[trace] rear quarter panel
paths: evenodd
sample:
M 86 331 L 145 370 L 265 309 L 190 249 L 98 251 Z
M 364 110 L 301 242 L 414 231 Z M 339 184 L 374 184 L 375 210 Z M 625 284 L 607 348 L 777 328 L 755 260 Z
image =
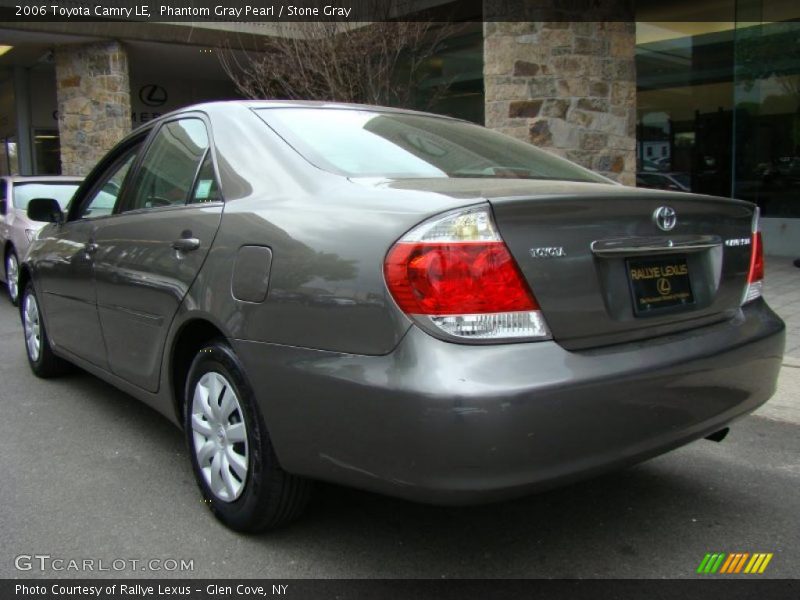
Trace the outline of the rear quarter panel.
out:
M 432 214 L 468 203 L 442 194 L 423 191 L 380 189 L 361 185 L 311 166 L 249 109 L 239 108 L 211 115 L 221 186 L 226 201 L 222 222 L 212 250 L 186 301 L 186 311 L 213 314 L 232 338 L 360 354 L 384 354 L 393 350 L 411 323 L 398 309 L 385 287 L 382 262 L 388 249 L 403 233 Z M 273 255 L 266 301 L 259 303 L 236 300 L 231 293 L 231 279 L 238 251 L 243 246 L 269 246 Z

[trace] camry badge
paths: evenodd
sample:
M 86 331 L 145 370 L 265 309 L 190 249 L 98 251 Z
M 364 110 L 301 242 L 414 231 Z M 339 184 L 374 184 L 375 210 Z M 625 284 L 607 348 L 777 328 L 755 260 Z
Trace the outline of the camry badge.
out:
M 532 258 L 549 258 L 562 257 L 567 255 L 563 247 L 557 246 L 559 247 L 544 247 L 530 248 L 529 252 Z
M 673 229 L 677 222 L 677 218 L 675 210 L 672 208 L 667 206 L 663 206 L 656 209 L 653 214 L 653 219 L 656 225 L 663 231 L 669 231 Z

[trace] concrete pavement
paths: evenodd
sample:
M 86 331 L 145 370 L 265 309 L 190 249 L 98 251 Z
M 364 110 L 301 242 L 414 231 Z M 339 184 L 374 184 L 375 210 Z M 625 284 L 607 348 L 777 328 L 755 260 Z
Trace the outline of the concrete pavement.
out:
M 766 271 L 764 295 L 771 307 L 782 317 L 786 324 L 786 349 L 777 392 L 770 401 L 753 414 L 771 419 L 800 424 L 800 268 L 795 267 L 791 258 L 767 256 L 765 261 Z
M 794 266 L 792 258 L 767 256 L 765 262 L 765 274 L 764 295 L 770 305 L 783 319 L 786 323 L 787 331 L 786 355 L 800 361 L 800 268 Z
M 775 556 L 763 577 L 796 577 L 800 543 L 796 519 L 800 511 L 800 436 L 796 416 L 797 398 L 796 371 L 790 356 L 781 377 L 779 394 L 757 415 L 738 420 L 723 443 L 700 441 L 630 469 L 557 490 L 498 505 L 454 509 L 423 506 L 329 485 L 319 485 L 313 505 L 304 519 L 287 529 L 260 536 L 235 535 L 217 523 L 203 504 L 191 473 L 181 434 L 155 412 L 97 379 L 81 373 L 59 380 L 41 381 L 32 376 L 26 363 L 17 312 L 5 301 L 0 301 L 0 494 L 0 577 L 281 577 L 388 577 L 692 577 L 705 552 L 773 552 Z M 169 559 L 193 561 L 193 570 L 184 572 L 146 571 L 128 566 L 120 572 L 18 571 L 14 566 L 15 556 L 38 553 L 66 559 L 138 560 Z M 779 294 L 791 294 L 794 271 L 785 271 L 789 281 L 769 281 L 767 290 L 791 323 L 793 303 L 781 301 Z M 787 403 L 784 412 L 767 408 L 783 399 Z M 768 279 L 778 268 L 774 260 L 768 260 Z

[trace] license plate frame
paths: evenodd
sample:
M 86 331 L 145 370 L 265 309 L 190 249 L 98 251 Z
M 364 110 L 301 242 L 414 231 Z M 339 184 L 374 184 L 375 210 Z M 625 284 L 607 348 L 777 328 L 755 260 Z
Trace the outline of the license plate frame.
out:
M 627 258 L 625 266 L 635 317 L 647 317 L 686 310 L 695 304 L 695 299 L 691 284 L 691 276 L 687 256 L 668 256 Z

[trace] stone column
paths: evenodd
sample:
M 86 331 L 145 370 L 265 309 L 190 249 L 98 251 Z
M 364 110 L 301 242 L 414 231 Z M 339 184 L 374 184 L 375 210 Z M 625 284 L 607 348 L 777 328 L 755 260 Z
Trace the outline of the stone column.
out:
M 484 27 L 484 62 L 486 125 L 567 158 L 625 184 L 635 184 L 635 166 L 636 89 L 634 54 L 635 46 L 635 24 L 631 22 L 485 22 Z
M 86 175 L 106 152 L 131 130 L 131 108 L 127 54 L 119 42 L 112 41 L 79 45 L 67 45 L 58 47 L 55 52 L 59 131 L 60 137 L 62 173 L 66 175 Z

